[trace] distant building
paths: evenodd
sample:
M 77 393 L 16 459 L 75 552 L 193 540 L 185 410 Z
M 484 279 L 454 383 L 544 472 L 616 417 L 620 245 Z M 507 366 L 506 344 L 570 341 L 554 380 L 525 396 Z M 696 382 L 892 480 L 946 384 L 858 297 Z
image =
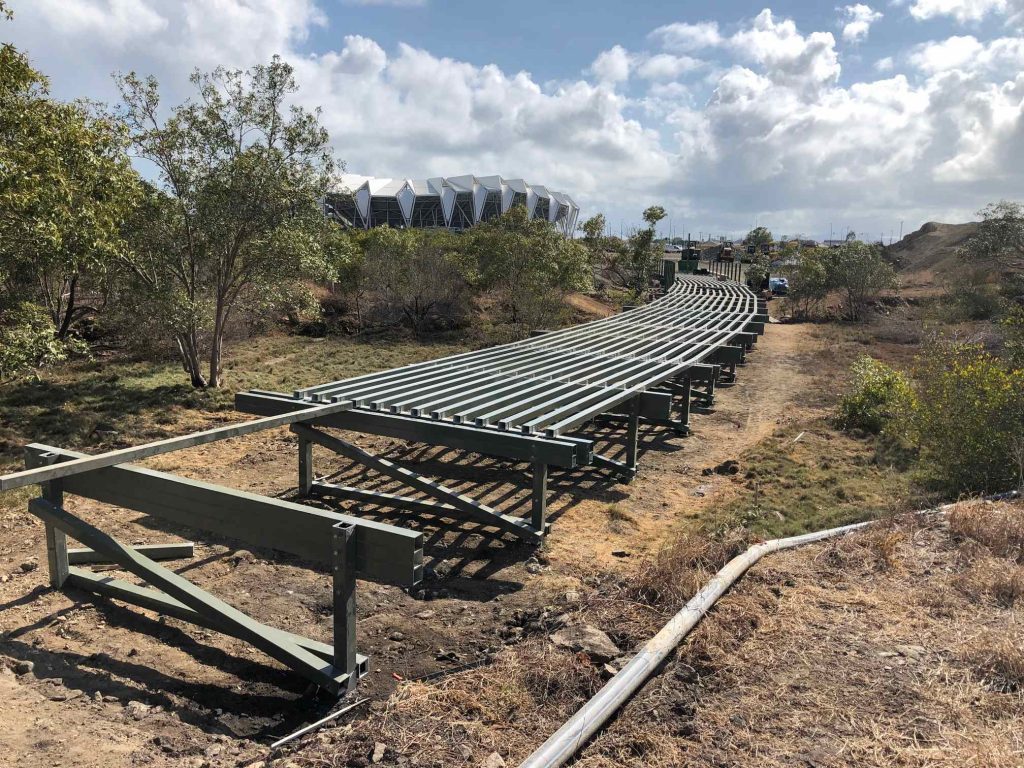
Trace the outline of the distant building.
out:
M 386 224 L 391 227 L 442 228 L 460 231 L 497 216 L 516 205 L 523 205 L 531 219 L 543 219 L 553 224 L 567 237 L 575 231 L 580 209 L 569 195 L 552 191 L 545 186 L 529 184 L 522 179 L 504 179 L 499 176 L 478 177 L 470 175 L 451 177 L 436 177 L 422 180 L 379 178 L 346 174 L 342 176 L 338 190 L 329 194 L 325 201 L 325 212 L 344 226 L 360 228 L 369 228 Z

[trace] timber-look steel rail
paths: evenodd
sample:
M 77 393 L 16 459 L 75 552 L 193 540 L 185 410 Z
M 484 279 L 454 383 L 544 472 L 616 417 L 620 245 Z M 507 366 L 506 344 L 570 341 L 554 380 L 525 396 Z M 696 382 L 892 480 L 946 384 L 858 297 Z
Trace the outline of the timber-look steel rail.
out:
M 763 301 L 741 284 L 712 276 L 685 276 L 674 283 L 663 297 L 615 316 L 496 347 L 298 390 L 291 394 L 255 391 L 236 394 L 236 408 L 265 418 L 92 456 L 40 444 L 26 446 L 26 469 L 0 478 L 0 491 L 38 483 L 42 496 L 29 502 L 29 510 L 45 523 L 50 582 L 55 588 L 78 587 L 241 638 L 327 690 L 340 695 L 353 688 L 367 667 L 355 648 L 355 576 L 403 586 L 413 586 L 423 578 L 423 535 L 417 531 L 275 498 L 270 498 L 131 465 L 132 461 L 289 424 L 298 437 L 299 494 L 349 499 L 363 504 L 424 512 L 443 519 L 468 519 L 535 544 L 547 533 L 546 502 L 549 467 L 575 468 L 591 466 L 631 478 L 636 472 L 638 426 L 651 423 L 687 435 L 691 403 L 711 405 L 717 381 L 730 381 L 768 320 Z M 128 547 L 64 508 L 64 498 L 70 494 L 133 510 L 193 529 L 292 554 L 333 573 L 334 644 L 321 643 L 261 624 L 155 562 L 191 556 L 191 542 Z M 393 462 L 367 452 L 323 428 L 332 428 L 399 438 L 533 463 L 530 520 L 507 514 Z M 313 445 L 344 456 L 426 495 L 427 499 L 333 484 L 313 476 Z M 625 462 L 595 453 L 595 442 L 583 428 L 596 420 L 626 424 Z M 114 563 L 157 588 L 142 587 L 77 566 L 87 563 Z M 86 549 L 68 550 L 67 535 L 86 545 Z

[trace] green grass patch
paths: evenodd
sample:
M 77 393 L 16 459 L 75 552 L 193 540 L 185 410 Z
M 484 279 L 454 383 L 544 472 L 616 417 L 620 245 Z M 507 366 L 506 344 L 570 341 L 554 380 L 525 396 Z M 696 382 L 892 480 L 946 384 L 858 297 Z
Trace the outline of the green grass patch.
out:
M 189 431 L 197 418 L 232 410 L 235 391 L 253 388 L 290 392 L 299 388 L 466 351 L 470 346 L 460 338 L 435 342 L 420 342 L 399 338 L 378 337 L 368 340 L 333 337 L 320 339 L 282 334 L 249 339 L 232 344 L 228 349 L 223 388 L 216 390 L 194 390 L 177 361 L 143 362 L 118 357 L 77 362 L 44 371 L 37 380 L 23 380 L 0 387 L 0 469 L 8 470 L 22 466 L 21 447 L 28 442 L 41 442 L 74 449 L 97 450 L 136 444 Z
M 858 439 L 836 431 L 824 420 L 779 429 L 738 458 L 741 471 L 731 479 L 736 492 L 711 508 L 703 523 L 706 528 L 716 530 L 741 526 L 767 538 L 798 534 L 860 521 L 913 506 L 917 503 L 907 470 L 878 463 L 874 438 Z

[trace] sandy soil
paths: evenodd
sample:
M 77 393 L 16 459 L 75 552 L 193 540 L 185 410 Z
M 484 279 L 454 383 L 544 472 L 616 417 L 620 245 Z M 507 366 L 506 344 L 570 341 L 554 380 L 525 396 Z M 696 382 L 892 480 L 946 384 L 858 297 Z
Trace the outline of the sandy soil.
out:
M 387 511 L 359 510 L 361 514 L 421 528 L 426 534 L 429 577 L 422 587 L 408 591 L 361 581 L 358 587 L 360 651 L 370 656 L 371 672 L 359 691 L 380 706 L 399 682 L 482 661 L 521 637 L 524 621 L 568 591 L 585 593 L 627 571 L 680 522 L 699 515 L 706 505 L 732 492 L 736 479 L 701 475 L 700 470 L 734 457 L 782 424 L 822 413 L 821 391 L 830 385 L 816 363 L 828 344 L 808 326 L 772 324 L 732 387 L 720 388 L 714 412 L 693 416 L 694 434 L 686 439 L 643 430 L 641 472 L 629 486 L 594 470 L 551 474 L 553 534 L 537 554 L 540 568 L 526 568 L 531 549 L 481 532 L 477 527 Z M 266 758 L 268 742 L 327 712 L 333 703 L 314 696 L 302 681 L 245 644 L 205 630 L 80 593 L 55 592 L 47 586 L 42 524 L 26 513 L 10 513 L 0 523 L 0 752 L 20 766 L 236 765 Z M 244 544 L 175 528 L 155 519 L 69 497 L 68 507 L 129 543 L 155 543 L 182 537 L 199 542 L 195 560 L 173 564 L 177 571 L 260 620 L 325 641 L 329 640 L 331 607 L 328 577 L 295 560 L 244 549 Z M 147 465 L 264 494 L 289 495 L 295 481 L 295 440 L 284 429 L 152 459 Z M 526 466 L 381 438 L 351 435 L 360 446 L 437 476 L 456 488 L 526 515 L 530 480 Z M 389 490 L 394 486 L 358 472 L 343 460 L 317 453 L 317 472 Z M 620 430 L 600 431 L 608 453 L 623 449 Z

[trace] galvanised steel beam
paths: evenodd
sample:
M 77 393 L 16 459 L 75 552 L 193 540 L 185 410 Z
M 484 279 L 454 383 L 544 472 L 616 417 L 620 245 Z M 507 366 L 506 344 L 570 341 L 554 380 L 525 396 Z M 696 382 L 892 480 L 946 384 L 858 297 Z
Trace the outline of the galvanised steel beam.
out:
M 477 500 L 453 490 L 439 483 L 385 459 L 373 455 L 343 440 L 303 424 L 296 424 L 291 427 L 301 437 L 366 466 L 384 475 L 400 481 L 443 502 L 457 512 L 478 522 L 512 534 L 529 543 L 539 543 L 544 534 L 544 530 L 534 530 L 525 520 L 502 514 Z
M 369 490 L 317 480 L 313 480 L 308 495 L 354 500 L 366 504 L 390 507 L 429 514 L 452 519 L 458 518 L 462 513 L 454 507 L 443 502 Z
M 126 570 L 156 587 L 206 620 L 224 628 L 226 632 L 243 640 L 328 690 L 337 693 L 348 685 L 350 675 L 278 633 L 271 631 L 264 625 L 194 585 L 186 579 L 155 562 L 59 507 L 42 498 L 29 501 L 29 511 L 49 524 L 61 529 L 92 549 L 103 554 Z
M 371 412 L 360 409 L 352 410 L 313 420 L 309 423 L 327 427 L 386 436 L 519 460 L 542 461 L 547 464 L 571 469 L 590 464 L 592 443 L 506 433 L 495 430 L 483 430 L 472 426 L 397 415 Z M 238 410 L 250 413 L 270 413 L 292 409 L 300 402 L 284 394 L 254 391 L 235 394 L 235 405 Z
M 83 454 L 74 459 L 50 466 L 43 466 L 27 469 L 0 477 L 0 491 L 26 486 L 154 456 L 269 429 L 313 418 L 316 413 L 328 415 L 346 410 L 353 406 L 349 403 L 335 403 L 319 406 L 319 410 L 311 412 L 309 408 L 300 408 L 293 412 L 243 423 L 225 426 L 91 456 Z
M 422 535 L 415 531 L 326 511 L 284 500 L 266 497 L 153 470 L 128 465 L 109 467 L 61 479 L 65 492 L 144 513 L 178 524 L 243 541 L 253 546 L 284 551 L 318 564 L 333 567 L 331 529 L 338 523 L 356 524 L 356 567 L 362 578 L 406 586 L 417 584 L 422 578 Z M 26 464 L 42 465 L 51 460 L 71 460 L 82 454 L 35 443 L 26 447 Z
M 131 548 L 152 560 L 188 559 L 194 557 L 194 542 L 181 542 L 179 543 L 140 545 L 135 545 Z M 103 554 L 88 548 L 75 548 L 67 550 L 68 561 L 70 565 L 99 564 L 110 563 Z

